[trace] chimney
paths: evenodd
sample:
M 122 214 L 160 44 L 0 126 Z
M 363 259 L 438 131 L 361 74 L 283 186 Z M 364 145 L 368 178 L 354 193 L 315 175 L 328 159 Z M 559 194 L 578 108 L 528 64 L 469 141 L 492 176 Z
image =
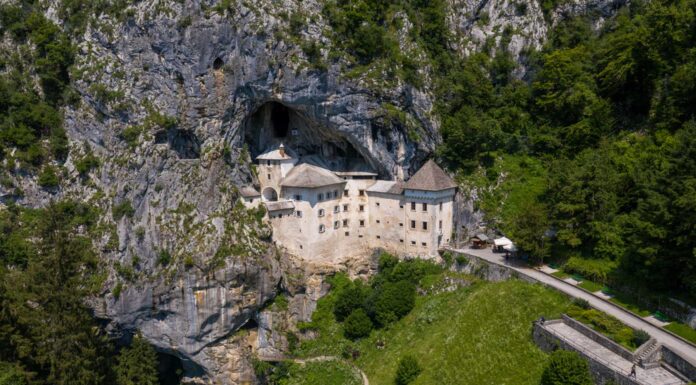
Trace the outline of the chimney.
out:
M 285 157 L 286 155 L 285 148 L 282 142 L 279 147 L 279 153 L 281 157 Z

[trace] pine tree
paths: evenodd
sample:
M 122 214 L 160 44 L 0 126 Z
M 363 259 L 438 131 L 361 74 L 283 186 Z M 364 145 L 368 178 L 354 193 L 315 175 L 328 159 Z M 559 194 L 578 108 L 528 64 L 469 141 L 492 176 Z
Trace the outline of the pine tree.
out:
M 156 353 L 153 347 L 146 342 L 141 336 L 136 335 L 133 340 L 131 346 L 123 349 L 117 357 L 118 362 L 115 368 L 116 376 L 118 385 L 158 385 L 158 377 L 157 369 L 158 361 Z

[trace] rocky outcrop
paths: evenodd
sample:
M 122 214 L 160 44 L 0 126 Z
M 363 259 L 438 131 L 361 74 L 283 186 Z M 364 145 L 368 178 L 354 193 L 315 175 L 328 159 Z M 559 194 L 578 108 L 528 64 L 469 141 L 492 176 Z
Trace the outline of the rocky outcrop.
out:
M 329 59 L 325 49 L 320 53 L 327 67 L 319 69 L 310 62 L 300 46 L 304 40 L 330 44 L 319 1 L 268 0 L 228 2 L 164 0 L 131 4 L 120 18 L 103 14 L 78 39 L 78 56 L 73 78 L 82 102 L 65 108 L 65 125 L 72 148 L 65 166 L 66 177 L 59 191 L 48 191 L 38 188 L 35 176 L 23 176 L 15 184 L 25 193 L 18 203 L 38 207 L 55 198 L 70 197 L 86 200 L 102 209 L 102 238 L 98 240 L 107 274 L 102 297 L 91 300 L 98 316 L 110 320 L 110 329 L 115 335 L 139 331 L 160 350 L 182 358 L 188 377 L 227 385 L 254 380 L 248 357 L 250 351 L 281 351 L 288 344 L 277 325 L 293 330 L 292 322 L 309 319 L 318 298 L 327 291 L 323 277 L 339 269 L 366 275 L 374 268 L 369 259 L 328 266 L 305 265 L 278 252 L 269 241 L 269 230 L 257 215 L 236 205 L 238 187 L 255 182 L 246 136 L 251 116 L 269 102 L 281 103 L 304 121 L 313 139 L 354 150 L 384 177 L 407 178 L 434 150 L 440 139 L 429 86 L 418 89 L 402 83 L 377 89 L 367 85 L 369 79 L 345 76 L 342 59 Z M 541 47 L 551 23 L 570 14 L 598 8 L 605 18 L 620 0 L 575 0 L 545 18 L 537 1 L 481 0 L 450 0 L 448 18 L 463 56 L 481 48 L 491 39 L 511 51 L 523 65 L 525 50 Z M 467 229 L 480 220 L 470 200 L 462 203 L 457 226 Z M 75 164 L 90 153 L 100 159 L 101 166 L 86 175 L 79 175 Z M 289 296 L 289 310 L 278 313 L 266 306 L 281 290 Z M 387 117 L 387 105 L 405 113 L 410 124 L 418 129 L 415 137 L 403 123 Z M 305 22 L 297 36 L 289 36 L 289 15 L 301 14 Z M 257 332 L 238 332 L 252 322 L 258 326 Z M 46 15 L 61 24 L 55 9 L 49 9 Z

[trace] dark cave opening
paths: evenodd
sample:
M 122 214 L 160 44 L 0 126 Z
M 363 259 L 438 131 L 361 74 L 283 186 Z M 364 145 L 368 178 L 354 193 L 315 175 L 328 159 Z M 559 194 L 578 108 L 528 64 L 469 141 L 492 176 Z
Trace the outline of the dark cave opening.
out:
M 290 119 L 290 115 L 287 107 L 279 103 L 273 103 L 271 114 L 271 119 L 273 127 L 273 133 L 275 138 L 283 138 L 287 137 Z
M 179 385 L 184 372 L 183 363 L 178 357 L 167 353 L 157 352 L 158 362 L 158 379 L 160 385 Z
M 254 162 L 257 156 L 267 151 L 277 148 L 281 143 L 299 157 L 300 162 L 308 162 L 335 171 L 362 171 L 375 172 L 366 158 L 349 142 L 344 133 L 328 127 L 320 122 L 309 117 L 300 110 L 276 101 L 269 101 L 262 104 L 251 113 L 243 122 L 244 141 Z
M 213 65 L 213 69 L 215 70 L 219 70 L 223 67 L 224 63 L 222 59 L 219 57 L 218 57 L 214 60 Z

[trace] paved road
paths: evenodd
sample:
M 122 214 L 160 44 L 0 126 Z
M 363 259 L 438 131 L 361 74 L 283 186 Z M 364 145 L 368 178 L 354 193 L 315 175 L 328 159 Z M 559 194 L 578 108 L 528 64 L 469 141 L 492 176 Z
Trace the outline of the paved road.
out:
M 453 249 L 454 251 L 473 255 L 481 258 L 493 263 L 509 267 L 527 276 L 576 298 L 581 298 L 588 301 L 592 307 L 611 315 L 615 317 L 627 325 L 635 329 L 641 329 L 647 332 L 660 343 L 668 347 L 683 357 L 696 364 L 696 350 L 693 346 L 655 326 L 643 319 L 613 304 L 570 284 L 556 279 L 546 274 L 531 268 L 516 266 L 511 266 L 504 258 L 503 254 L 493 253 L 491 249 Z

